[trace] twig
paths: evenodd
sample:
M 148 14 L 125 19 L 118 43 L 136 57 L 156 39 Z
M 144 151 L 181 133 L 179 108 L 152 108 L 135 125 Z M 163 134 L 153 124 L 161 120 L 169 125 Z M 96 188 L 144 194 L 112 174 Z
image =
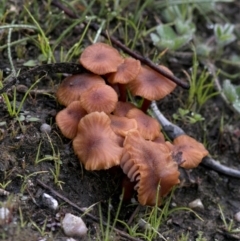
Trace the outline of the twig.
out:
M 161 124 L 163 129 L 170 138 L 173 139 L 180 135 L 184 134 L 184 131 L 179 127 L 173 124 L 165 118 L 158 108 L 156 103 L 154 100 L 151 104 L 151 109 L 153 113 L 153 114 L 160 123 Z M 236 178 L 240 178 L 240 170 L 237 170 L 226 166 L 221 164 L 217 161 L 208 156 L 208 157 L 203 158 L 201 164 L 210 168 L 217 172 L 224 174 L 228 176 Z
M 189 83 L 185 82 L 184 82 L 178 78 L 168 73 L 164 70 L 159 67 L 155 64 L 149 59 L 142 56 L 134 52 L 119 41 L 114 37 L 109 35 L 105 30 L 100 33 L 104 38 L 112 40 L 110 41 L 117 46 L 125 52 L 134 58 L 139 60 L 143 63 L 164 76 L 174 82 L 178 85 L 186 89 L 189 89 Z M 59 8 L 60 9 L 67 15 L 71 18 L 75 19 L 79 17 L 64 5 L 57 0 L 51 0 L 51 4 Z M 99 27 L 98 25 L 94 23 L 90 23 L 89 26 L 92 29 L 96 31 L 100 28 Z M 87 25 L 87 22 L 83 22 L 84 25 Z
M 131 225 L 133 221 L 140 209 L 141 205 L 139 203 L 138 205 L 135 209 L 133 213 L 131 215 L 127 223 L 128 227 L 129 226 Z M 123 230 L 126 230 L 126 226 L 125 229 Z
M 99 222 L 100 220 L 99 218 L 89 213 L 84 212 L 87 210 L 81 208 L 77 205 L 71 201 L 67 198 L 63 196 L 59 193 L 41 181 L 42 180 L 37 179 L 37 183 L 44 188 L 48 190 L 54 195 L 61 199 L 70 205 L 75 208 L 79 211 L 85 215 L 89 218 L 96 222 Z M 132 237 L 128 234 L 127 233 L 120 230 L 116 228 L 112 227 L 113 230 L 121 236 L 129 240 L 136 241 L 141 241 L 143 240 L 139 239 Z M 101 220 L 102 224 L 105 226 L 109 226 L 109 224 Z

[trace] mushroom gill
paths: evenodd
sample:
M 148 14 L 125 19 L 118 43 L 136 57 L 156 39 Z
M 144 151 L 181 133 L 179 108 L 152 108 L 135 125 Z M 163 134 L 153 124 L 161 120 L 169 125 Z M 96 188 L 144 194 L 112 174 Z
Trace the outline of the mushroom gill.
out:
M 143 205 L 155 205 L 158 196 L 158 206 L 161 202 L 161 198 L 168 194 L 174 185 L 179 184 L 179 174 L 178 167 L 177 163 L 173 161 L 171 154 L 168 147 L 164 144 L 159 143 L 155 143 L 151 141 L 144 140 L 138 131 L 134 130 L 129 132 L 125 139 L 124 144 L 123 155 L 121 159 L 120 164 L 125 174 L 129 177 L 131 181 L 138 181 L 134 188 L 137 190 L 139 203 Z M 157 196 L 158 185 L 160 185 L 159 194 Z

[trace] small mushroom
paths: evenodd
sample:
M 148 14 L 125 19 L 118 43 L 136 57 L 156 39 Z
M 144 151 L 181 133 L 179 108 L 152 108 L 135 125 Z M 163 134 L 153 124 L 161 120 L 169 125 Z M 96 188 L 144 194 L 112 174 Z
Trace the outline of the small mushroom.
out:
M 150 104 L 150 102 L 154 100 L 158 100 L 163 98 L 174 90 L 176 86 L 176 84 L 159 73 L 146 66 L 142 66 L 139 73 L 135 79 L 128 84 L 128 87 L 131 93 L 135 96 L 140 96 L 144 98 L 144 101 L 141 109 L 145 112 L 148 108 Z M 172 74 L 172 73 L 167 67 L 160 65 L 159 67 Z
M 127 97 L 126 84 L 127 84 L 133 80 L 135 79 L 139 72 L 141 67 L 141 63 L 140 61 L 130 57 L 126 58 L 125 58 L 123 63 L 120 65 L 118 67 L 117 71 L 109 74 L 106 77 L 109 83 L 113 85 L 114 84 L 118 84 L 118 86 L 120 94 L 120 100 L 125 101 L 126 101 Z
M 166 143 L 165 140 L 165 138 L 162 132 L 161 133 L 160 131 L 159 136 L 156 137 L 153 141 L 153 142 L 158 143 L 162 143 L 162 144 Z
M 111 122 L 111 127 L 116 134 L 121 136 L 125 137 L 130 130 L 136 130 L 137 128 L 137 123 L 135 119 L 130 119 L 126 117 L 121 117 L 113 115 L 109 115 Z
M 187 135 L 184 134 L 179 136 L 174 139 L 172 149 L 173 157 L 177 163 L 178 161 L 183 168 L 189 169 L 197 167 L 204 157 L 208 155 L 208 151 L 205 148 L 203 144 L 197 141 L 193 138 Z
M 111 73 L 107 75 L 107 79 L 109 83 L 114 84 L 120 83 L 121 84 L 126 84 L 130 82 L 135 79 L 139 72 L 140 71 L 141 65 L 140 61 L 130 57 L 126 57 L 128 58 L 125 58 L 123 63 L 119 65 L 116 72 Z
M 109 86 L 107 85 L 102 85 L 100 86 L 92 87 L 92 88 L 82 94 L 80 98 L 81 106 L 89 113 L 96 111 L 100 112 L 102 111 L 106 113 L 111 113 L 115 109 L 118 99 L 117 93 Z
M 76 136 L 77 132 L 78 124 L 81 118 L 87 114 L 87 113 L 81 106 L 81 105 L 80 101 L 73 101 L 64 109 L 59 112 L 58 113 L 56 116 L 56 122 L 61 131 L 64 136 L 70 139 L 72 139 Z
M 117 142 L 119 141 L 117 136 L 110 127 L 111 121 L 108 115 L 103 112 L 92 112 L 81 119 L 78 126 L 78 132 L 76 136 L 73 141 L 73 148 L 80 160 L 84 165 L 87 170 L 95 170 L 108 169 L 119 164 L 122 153 L 122 149 Z
M 126 116 L 126 115 L 130 109 L 136 108 L 137 107 L 133 104 L 129 102 L 118 101 L 116 105 L 116 107 L 114 111 L 113 112 L 114 115 L 119 116 Z
M 104 79 L 97 75 L 89 73 L 84 73 L 82 74 L 78 74 L 66 77 L 59 86 L 56 95 L 58 102 L 63 105 L 66 106 L 68 105 L 73 101 L 79 100 L 81 94 L 91 87 L 99 85 L 105 85 L 105 83 Z
M 116 72 L 119 65 L 123 63 L 124 59 L 122 57 L 116 49 L 104 43 L 96 43 L 87 47 L 82 53 L 79 60 L 82 65 L 93 73 L 100 75 L 104 75 L 112 72 Z
M 143 205 L 155 205 L 158 195 L 158 206 L 161 202 L 161 198 L 165 196 L 169 193 L 173 186 L 179 183 L 179 174 L 178 167 L 177 163 L 173 161 L 171 154 L 168 147 L 164 144 L 156 143 L 143 139 L 143 138 L 138 131 L 134 130 L 129 132 L 125 139 L 124 144 L 123 155 L 121 159 L 120 164 L 125 174 L 129 177 L 131 181 L 136 181 L 135 189 L 137 190 L 139 203 Z M 157 194 L 158 187 L 160 184 L 159 194 Z
M 160 131 L 161 127 L 158 121 L 155 119 L 147 115 L 142 111 L 136 108 L 132 108 L 134 109 L 130 109 L 128 113 L 127 112 L 126 117 L 135 119 L 137 123 L 138 127 L 137 129 L 144 138 L 145 139 L 152 140 L 156 138 L 160 135 Z

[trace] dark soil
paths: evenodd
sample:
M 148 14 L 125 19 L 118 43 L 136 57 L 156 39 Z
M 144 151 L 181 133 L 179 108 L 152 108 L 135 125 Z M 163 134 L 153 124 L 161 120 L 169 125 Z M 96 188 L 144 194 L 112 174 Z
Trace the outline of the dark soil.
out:
M 10 196 L 0 196 L 1 203 L 7 200 L 7 206 L 11 211 L 11 217 L 4 223 L 0 223 L 0 240 L 39 240 L 43 237 L 33 225 L 27 225 L 33 222 L 42 228 L 46 220 L 47 224 L 46 232 L 49 234 L 45 240 L 67 240 L 59 225 L 61 218 L 68 212 L 78 215 L 82 215 L 74 207 L 53 195 L 60 203 L 59 210 L 53 211 L 44 205 L 42 198 L 43 193 L 52 194 L 37 183 L 37 178 L 77 205 L 83 208 L 95 205 L 91 213 L 99 217 L 99 204 L 101 204 L 104 220 L 107 220 L 110 198 L 112 207 L 110 216 L 115 217 L 121 193 L 121 182 L 122 174 L 120 169 L 92 172 L 86 171 L 73 153 L 71 141 L 62 136 L 55 122 L 56 113 L 63 108 L 56 101 L 53 95 L 45 94 L 54 92 L 64 76 L 55 74 L 44 77 L 35 90 L 43 90 L 44 94 L 32 92 L 25 101 L 21 113 L 26 119 L 20 122 L 9 116 L 3 98 L 0 99 L 0 123 L 7 122 L 0 127 L 0 183 L 12 182 L 5 189 L 10 192 Z M 191 171 L 181 171 L 181 183 L 174 192 L 171 202 L 170 208 L 179 207 L 188 207 L 188 204 L 198 198 L 202 201 L 204 208 L 194 210 L 203 220 L 199 219 L 194 213 L 185 210 L 174 212 L 166 217 L 159 231 L 167 240 L 177 241 L 184 233 L 189 235 L 187 240 L 214 240 L 223 241 L 240 240 L 240 234 L 228 232 L 221 217 L 219 206 L 221 207 L 228 223 L 234 220 L 233 228 L 239 228 L 239 223 L 233 219 L 235 214 L 240 211 L 240 180 L 223 175 L 200 165 L 199 167 Z M 189 134 L 198 140 L 207 143 L 209 151 L 215 159 L 228 166 L 240 170 L 240 126 L 239 117 L 232 112 L 219 96 L 207 102 L 200 112 L 205 119 L 204 123 L 190 124 L 180 121 L 176 123 Z M 159 103 L 160 110 L 172 121 L 172 116 L 187 98 L 187 91 L 178 87 L 175 92 Z M 16 52 L 18 48 L 12 48 L 13 63 L 17 69 L 27 69 L 22 65 L 29 60 L 39 56 L 39 49 L 31 42 L 30 42 L 23 46 L 24 52 L 22 59 L 19 59 Z M 53 154 L 52 145 L 56 153 L 59 151 L 61 161 L 59 178 L 57 184 L 50 170 L 55 170 L 54 162 L 50 160 L 35 164 L 36 155 L 41 144 L 39 158 Z M 240 7 L 238 3 L 219 5 L 223 13 L 235 24 L 239 23 L 239 15 Z M 99 236 L 100 225 L 89 218 L 83 217 L 89 230 L 89 234 L 86 240 L 92 240 Z M 177 75 L 181 76 L 181 69 L 188 69 L 191 65 L 191 58 L 188 63 L 180 57 L 177 62 L 170 62 L 170 55 L 167 61 L 170 69 L 176 70 Z M 127 222 L 136 207 L 128 203 L 123 203 L 120 213 L 119 219 Z M 7 49 L 0 51 L 0 67 L 5 77 L 9 74 L 10 65 L 7 59 Z M 52 41 L 63 31 L 70 21 L 67 19 L 49 34 Z M 27 79 L 17 84 L 17 100 L 21 101 L 24 94 L 19 90 L 22 85 L 29 87 L 33 83 L 33 79 Z M 73 32 L 73 39 L 64 42 L 64 46 L 70 48 L 75 42 L 81 27 L 76 27 Z M 226 50 L 226 55 L 230 55 L 232 50 L 239 54 L 239 43 L 234 43 Z M 52 129 L 48 136 L 40 130 L 42 123 L 48 123 Z M 21 39 L 24 35 L 24 31 L 15 31 L 11 40 Z M 7 32 L 0 32 L 0 45 L 6 43 Z M 21 228 L 20 209 L 24 219 L 28 224 Z M 13 89 L 9 88 L 7 93 L 11 100 L 13 95 Z M 224 120 L 223 130 L 220 129 L 222 115 Z M 114 240 L 127 240 L 117 235 Z M 40 121 L 31 121 L 30 117 L 37 117 Z M 140 213 L 144 214 L 146 207 L 141 207 Z M 40 4 L 38 9 L 44 9 L 45 4 Z M 59 14 L 59 10 L 55 9 L 54 15 Z M 201 236 L 200 231 L 205 239 L 197 239 Z M 132 222 L 137 223 L 139 216 Z M 89 45 L 87 38 L 84 44 Z M 39 11 L 44 17 L 46 13 Z M 120 229 L 124 228 L 120 225 L 116 225 Z M 7 22 L 11 22 L 11 16 Z M 21 5 L 18 9 L 22 10 Z M 238 11 L 234 11 L 238 7 Z M 163 240 L 159 238 L 155 240 Z

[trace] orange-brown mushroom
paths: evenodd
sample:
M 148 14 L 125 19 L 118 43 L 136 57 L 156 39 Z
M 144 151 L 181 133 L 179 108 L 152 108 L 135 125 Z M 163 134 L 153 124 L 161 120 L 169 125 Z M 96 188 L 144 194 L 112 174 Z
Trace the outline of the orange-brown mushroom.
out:
M 161 127 L 158 121 L 155 119 L 147 115 L 142 111 L 136 108 L 132 108 L 134 109 L 130 109 L 126 115 L 126 117 L 135 119 L 137 122 L 138 128 L 137 128 L 140 133 L 144 138 L 145 139 L 152 140 L 156 138 L 160 135 L 160 131 Z
M 126 115 L 130 109 L 136 108 L 137 107 L 133 104 L 129 102 L 118 101 L 116 105 L 116 107 L 113 113 L 114 115 L 119 116 L 126 116 Z
M 142 66 L 139 73 L 135 79 L 128 84 L 128 87 L 131 93 L 135 96 L 140 96 L 144 98 L 144 100 L 142 108 L 143 111 L 146 111 L 149 106 L 151 100 L 158 100 L 163 98 L 174 90 L 176 86 L 176 84 L 162 75 L 148 67 L 149 66 Z M 172 75 L 172 73 L 167 67 L 160 65 L 159 67 L 168 72 Z
M 161 144 L 165 143 L 165 138 L 162 132 L 161 133 L 160 131 L 159 136 L 156 137 L 153 141 L 153 142 L 158 143 L 163 143 Z
M 101 85 L 105 85 L 105 82 L 103 78 L 97 75 L 89 73 L 85 73 L 81 74 L 78 74 L 66 77 L 59 86 L 56 95 L 58 102 L 63 105 L 66 106 L 68 105 L 73 101 L 79 100 L 81 94 L 85 91 L 94 86 Z
M 118 144 L 118 139 L 116 135 L 112 130 L 110 126 L 111 121 L 108 115 L 103 112 L 92 112 L 81 119 L 78 126 L 78 132 L 76 136 L 73 141 L 73 145 L 74 151 L 84 165 L 87 170 L 95 170 L 108 169 L 114 166 L 119 165 L 122 152 L 122 148 Z
M 138 181 L 134 188 L 137 190 L 139 203 L 143 205 L 155 205 L 158 196 L 158 206 L 161 202 L 161 198 L 167 195 L 171 190 L 173 186 L 179 183 L 179 174 L 178 167 L 177 163 L 173 161 L 171 154 L 168 147 L 165 144 L 155 143 L 151 141 L 144 140 L 138 131 L 130 131 L 127 136 L 124 143 L 123 155 L 120 162 L 120 165 L 131 181 Z M 159 193 L 157 193 L 158 185 L 160 185 Z
M 111 85 L 118 84 L 118 86 L 120 94 L 120 100 L 125 101 L 126 101 L 127 97 L 127 95 L 126 84 L 130 82 L 135 79 L 139 72 L 141 67 L 141 63 L 140 61 L 130 57 L 126 57 L 121 65 L 119 65 L 117 71 L 106 75 L 106 77 L 108 81 Z
M 87 114 L 87 113 L 81 106 L 80 101 L 73 101 L 64 109 L 59 112 L 58 113 L 56 116 L 56 122 L 61 131 L 64 136 L 70 139 L 72 139 L 76 136 L 78 127 L 78 124 L 81 118 Z
M 104 75 L 112 72 L 116 72 L 119 65 L 123 63 L 124 59 L 122 57 L 116 49 L 104 43 L 96 43 L 87 47 L 82 53 L 79 60 L 82 65 L 93 73 L 100 75 Z
M 138 126 L 137 127 L 137 123 L 135 119 L 130 119 L 126 117 L 121 117 L 113 115 L 109 115 L 111 122 L 111 127 L 116 134 L 121 136 L 125 137 L 130 130 L 136 130 Z
M 108 74 L 107 77 L 108 82 L 112 84 L 116 84 L 118 83 L 122 84 L 126 84 L 130 82 L 135 79 L 139 72 L 141 67 L 141 65 L 140 61 L 130 57 L 126 57 L 128 58 L 125 58 L 123 63 L 120 65 L 118 67 L 116 72 Z
M 104 86 L 99 86 L 93 87 L 87 91 L 86 91 L 81 95 L 80 100 L 82 107 L 89 113 L 96 111 L 100 112 L 102 111 L 106 113 L 111 113 L 115 109 L 118 99 L 117 93 L 116 93 L 114 89 L 107 85 L 102 85 Z
M 193 138 L 187 135 L 183 134 L 175 138 L 173 142 L 172 153 L 173 157 L 176 161 L 178 163 L 184 168 L 189 169 L 197 167 L 200 163 L 204 157 L 208 155 L 208 151 L 205 148 L 203 144 L 197 141 Z

